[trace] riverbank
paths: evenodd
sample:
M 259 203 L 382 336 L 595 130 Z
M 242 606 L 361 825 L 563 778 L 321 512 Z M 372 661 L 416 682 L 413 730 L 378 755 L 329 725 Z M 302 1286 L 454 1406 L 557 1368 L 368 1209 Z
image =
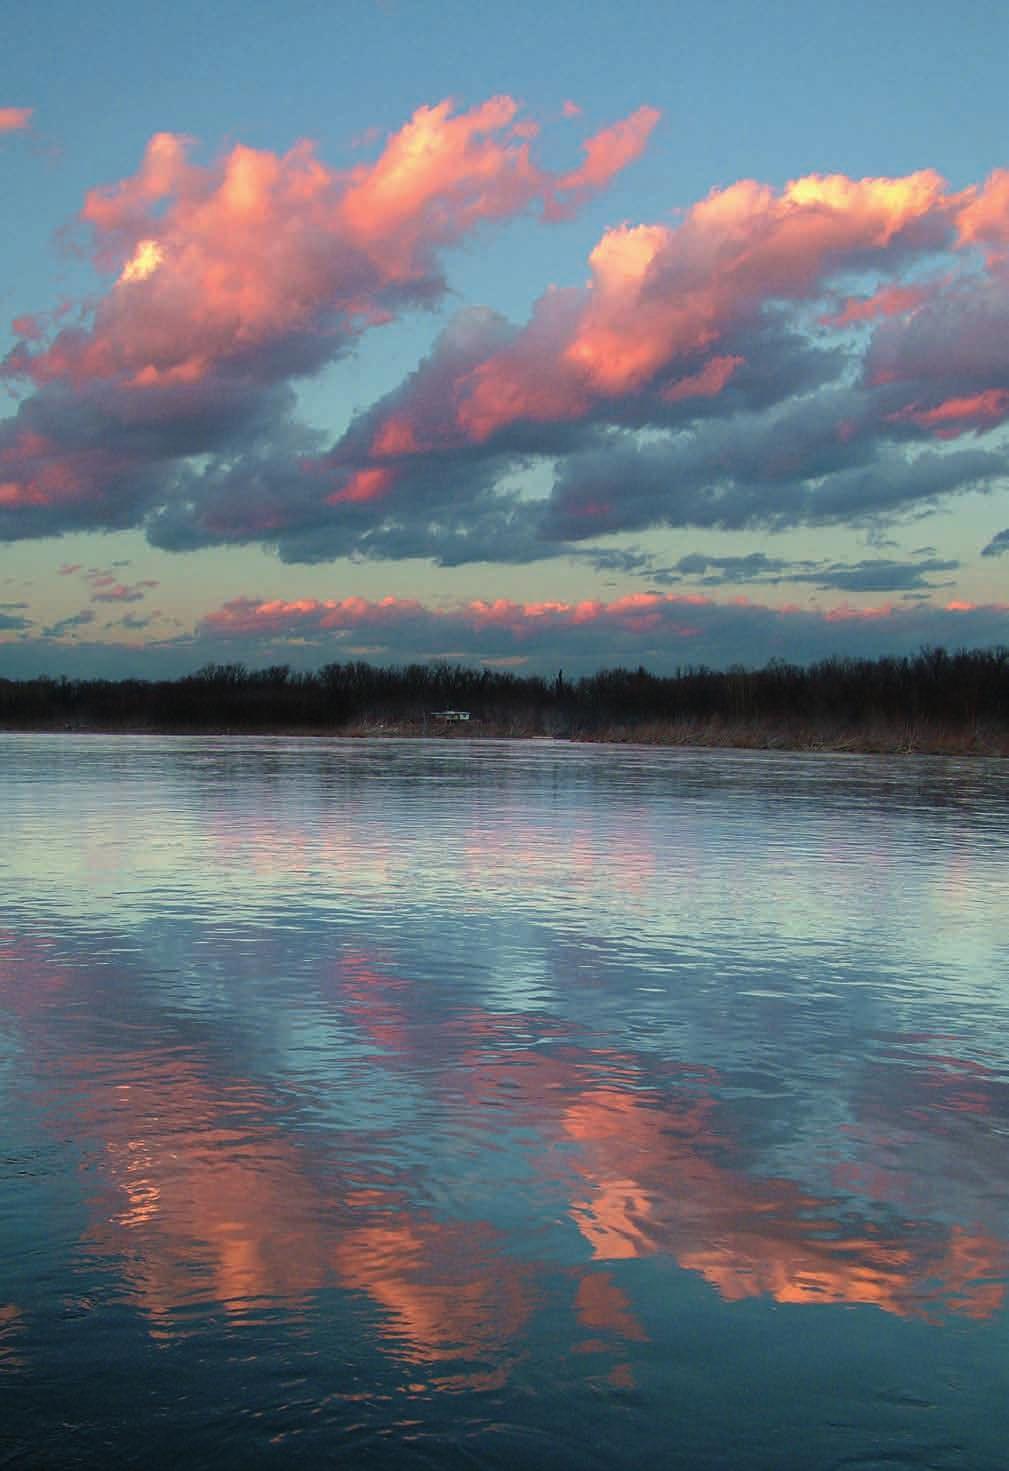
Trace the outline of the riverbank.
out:
M 806 667 L 772 663 L 758 670 L 687 668 L 665 677 L 639 669 L 605 669 L 577 680 L 452 665 L 434 662 L 397 668 L 354 662 L 302 673 L 281 665 L 254 671 L 242 665 L 209 665 L 191 675 L 166 681 L 71 679 L 0 680 L 0 729 L 83 733 L 264 734 L 355 738 L 544 739 L 737 749 L 800 750 L 1009 756 L 1009 647 L 984 650 L 923 650 L 912 658 L 834 659 Z
M 593 744 L 631 744 L 669 747 L 894 755 L 915 754 L 1009 758 L 1009 728 L 992 724 L 968 726 L 931 721 L 905 722 L 868 721 L 852 722 L 691 719 L 627 722 L 611 721 L 579 729 L 545 728 L 542 722 L 521 719 L 471 720 L 464 724 L 449 724 L 429 719 L 383 720 L 364 718 L 342 726 L 270 724 L 237 727 L 223 723 L 157 725 L 140 723 L 42 721 L 0 724 L 0 734 L 113 735 L 310 738 L 315 739 L 443 739 L 473 742 L 492 740 L 557 740 Z

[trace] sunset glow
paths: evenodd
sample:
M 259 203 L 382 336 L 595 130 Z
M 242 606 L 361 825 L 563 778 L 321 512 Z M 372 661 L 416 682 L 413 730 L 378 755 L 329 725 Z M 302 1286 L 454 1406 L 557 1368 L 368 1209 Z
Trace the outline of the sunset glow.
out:
M 837 116 L 850 146 L 818 148 L 819 110 L 768 152 L 742 101 L 755 82 L 711 72 L 696 108 L 696 138 L 720 138 L 730 116 L 739 147 L 697 150 L 674 68 L 636 68 L 616 87 L 599 73 L 549 100 L 517 62 L 473 91 L 447 69 L 421 94 L 356 99 L 345 118 L 299 104 L 288 121 L 216 102 L 207 117 L 184 101 L 157 119 L 141 106 L 114 148 L 79 149 L 61 179 L 51 233 L 77 264 L 64 284 L 40 237 L 32 271 L 17 267 L 0 370 L 10 405 L 0 428 L 0 539 L 23 546 L 33 586 L 0 644 L 26 673 L 80 656 L 90 668 L 177 668 L 219 656 L 211 640 L 240 626 L 218 612 L 268 586 L 273 599 L 419 603 L 442 625 L 487 596 L 514 606 L 612 604 L 629 595 L 702 596 L 733 631 L 721 640 L 702 624 L 639 611 L 597 655 L 674 668 L 685 636 L 714 665 L 864 648 L 853 630 L 874 621 L 878 650 L 913 648 L 900 629 L 941 641 L 950 589 L 978 609 L 1002 608 L 1009 397 L 1009 170 L 982 128 L 958 155 L 930 112 L 904 108 L 921 132 L 912 148 L 878 127 L 857 147 L 858 119 Z M 117 558 L 87 551 L 90 537 L 113 537 L 162 590 L 141 637 L 125 643 L 112 618 L 82 623 L 45 559 L 56 540 L 70 537 L 72 559 L 95 567 Z M 4 168 L 30 184 L 60 151 L 50 98 L 0 107 Z M 243 660 L 312 657 L 273 620 L 270 649 L 249 642 Z M 1005 642 L 1009 624 L 995 611 L 960 636 Z M 543 637 L 528 656 L 546 669 L 569 650 Z M 465 658 L 511 657 L 497 643 L 466 639 Z M 423 656 L 401 636 L 383 641 L 383 660 Z M 612 16 L 596 20 L 614 56 L 627 53 Z M 834 630 L 834 643 L 799 636 L 800 621 Z M 777 614 L 784 630 L 772 652 L 760 622 Z M 406 43 L 374 17 L 388 57 Z
M 1 1375 L 4 1466 L 189 1467 L 663 1468 L 1002 1467 L 1009 1435 L 1009 994 L 1004 987 L 1009 733 L 1009 9 L 993 0 L 918 7 L 595 0 L 347 0 L 341 4 L 7 0 L 0 29 L 0 820 Z

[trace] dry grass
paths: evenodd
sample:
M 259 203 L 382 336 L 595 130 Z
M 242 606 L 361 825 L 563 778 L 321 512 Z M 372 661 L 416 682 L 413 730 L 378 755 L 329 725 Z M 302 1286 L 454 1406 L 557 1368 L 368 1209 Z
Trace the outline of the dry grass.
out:
M 602 743 L 721 749 L 841 752 L 896 755 L 909 753 L 1009 758 L 1009 727 L 993 724 L 968 726 L 926 721 L 908 722 L 868 721 L 840 723 L 820 721 L 725 720 L 720 718 L 612 722 L 571 730 L 529 714 L 452 724 L 426 719 L 360 719 L 342 726 L 278 726 L 255 729 L 229 729 L 227 725 L 212 724 L 165 730 L 149 725 L 105 722 L 43 723 L 8 723 L 0 729 L 75 734 L 262 735 L 282 737 L 341 738 L 431 738 L 461 740 L 541 739 L 562 738 L 578 743 Z
M 585 741 L 721 748 L 895 754 L 909 753 L 1001 757 L 1009 756 L 1009 728 L 997 726 L 959 726 L 934 722 L 891 723 L 880 721 L 835 724 L 819 721 L 802 722 L 757 720 L 729 722 L 718 719 L 700 720 L 684 719 L 676 721 L 654 721 L 631 725 L 609 725 L 576 737 Z

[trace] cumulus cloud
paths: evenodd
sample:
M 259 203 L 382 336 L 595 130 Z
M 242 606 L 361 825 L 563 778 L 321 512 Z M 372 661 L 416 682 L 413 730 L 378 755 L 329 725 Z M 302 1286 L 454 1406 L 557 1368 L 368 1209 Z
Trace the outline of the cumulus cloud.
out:
M 592 254 L 587 286 L 546 292 L 523 329 L 481 309 L 463 311 L 404 385 L 360 417 L 330 453 L 298 465 L 315 490 L 274 457 L 258 477 L 250 511 L 233 515 L 238 467 L 201 485 L 155 527 L 162 545 L 195 545 L 219 536 L 220 506 L 228 506 L 223 537 L 239 539 L 266 525 L 286 560 L 317 560 L 337 555 L 430 556 L 448 566 L 466 560 L 522 561 L 551 556 L 601 535 L 662 525 L 770 528 L 848 521 L 865 526 L 1001 480 L 1009 466 L 1002 426 L 1009 413 L 1009 300 L 1000 252 L 1002 184 L 950 194 L 936 174 L 925 172 L 897 180 L 801 179 L 779 191 L 748 183 L 712 193 L 674 226 L 621 227 L 607 232 Z M 514 495 L 508 478 L 536 461 L 554 465 L 554 486 L 546 501 Z M 854 279 L 877 283 L 831 316 L 820 309 Z M 904 286 L 900 276 L 925 262 L 931 269 L 926 281 Z
M 307 141 L 281 155 L 237 145 L 211 166 L 193 163 L 191 140 L 170 133 L 152 138 L 137 175 L 88 193 L 81 215 L 96 266 L 118 277 L 85 327 L 65 327 L 44 343 L 23 341 L 8 358 L 7 372 L 35 382 L 113 383 L 134 388 L 200 383 L 218 371 L 264 383 L 315 370 L 343 350 L 351 339 L 407 301 L 427 301 L 445 289 L 439 255 L 485 222 L 506 218 L 537 202 L 545 212 L 562 210 L 603 184 L 641 150 L 658 115 L 647 109 L 588 140 L 586 164 L 566 175 L 539 169 L 530 154 L 535 125 L 519 122 L 516 102 L 502 96 L 457 115 L 449 102 L 418 110 L 372 163 L 343 172 L 327 168 Z
M 5 375 L 29 395 L 0 431 L 0 535 L 11 538 L 98 527 L 144 526 L 153 544 L 178 551 L 218 543 L 266 542 L 287 562 L 422 556 L 447 566 L 479 561 L 526 562 L 560 555 L 614 533 L 661 527 L 768 528 L 851 523 L 878 533 L 882 520 L 917 514 L 948 497 L 1001 484 L 1009 467 L 1009 172 L 956 192 L 930 169 L 893 179 L 808 175 L 777 189 L 748 179 L 714 191 L 669 222 L 609 228 L 590 253 L 585 284 L 546 290 L 523 326 L 475 306 L 461 311 L 413 374 L 357 419 L 335 445 L 298 420 L 292 383 L 351 349 L 362 332 L 445 293 L 444 252 L 479 227 L 529 209 L 560 219 L 640 153 L 657 119 L 646 107 L 588 139 L 578 166 L 549 173 L 533 157 L 534 128 L 506 97 L 457 113 L 448 102 L 419 110 L 371 162 L 338 173 L 301 142 L 283 156 L 237 146 L 210 165 L 195 163 L 188 139 L 159 134 L 135 176 L 88 194 L 81 216 L 96 267 L 116 280 L 81 321 L 33 318 L 6 360 Z M 552 480 L 548 493 L 529 493 L 520 482 L 531 467 Z
M 40 536 L 78 527 L 135 525 L 174 492 L 173 475 L 192 456 L 221 455 L 268 437 L 275 454 L 300 455 L 314 446 L 313 435 L 294 423 L 290 380 L 314 372 L 347 350 L 360 334 L 407 306 L 434 302 L 445 290 L 441 255 L 479 227 L 536 205 L 548 218 L 568 213 L 640 152 L 658 116 L 648 108 L 587 140 L 585 163 L 566 174 L 543 170 L 532 156 L 535 125 L 520 120 L 514 100 L 502 96 L 459 113 L 447 102 L 419 110 L 373 161 L 343 172 L 326 167 L 307 141 L 280 155 L 237 145 L 210 166 L 193 162 L 191 140 L 169 133 L 152 138 L 137 174 L 87 194 L 80 219 L 96 269 L 114 275 L 114 283 L 77 322 L 26 315 L 15 320 L 24 330 L 3 364 L 3 376 L 31 393 L 0 433 L 0 535 Z

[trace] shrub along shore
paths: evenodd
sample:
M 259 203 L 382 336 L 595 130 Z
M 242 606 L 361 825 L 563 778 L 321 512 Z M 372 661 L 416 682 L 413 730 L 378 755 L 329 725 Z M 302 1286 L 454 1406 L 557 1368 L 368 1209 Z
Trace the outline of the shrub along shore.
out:
M 955 652 L 929 648 L 910 658 L 831 659 L 804 667 L 775 661 L 757 670 L 686 668 L 669 677 L 619 667 L 571 681 L 560 671 L 553 679 L 436 663 L 386 668 L 353 661 L 302 674 L 284 665 L 253 671 L 240 664 L 212 665 L 173 681 L 36 679 L 24 681 L 0 680 L 0 730 L 31 731 L 190 733 L 264 733 L 342 736 L 443 736 L 455 738 L 558 738 L 667 745 L 807 750 L 1009 755 L 1009 647 Z M 465 712 L 467 720 L 446 719 L 446 711 Z

